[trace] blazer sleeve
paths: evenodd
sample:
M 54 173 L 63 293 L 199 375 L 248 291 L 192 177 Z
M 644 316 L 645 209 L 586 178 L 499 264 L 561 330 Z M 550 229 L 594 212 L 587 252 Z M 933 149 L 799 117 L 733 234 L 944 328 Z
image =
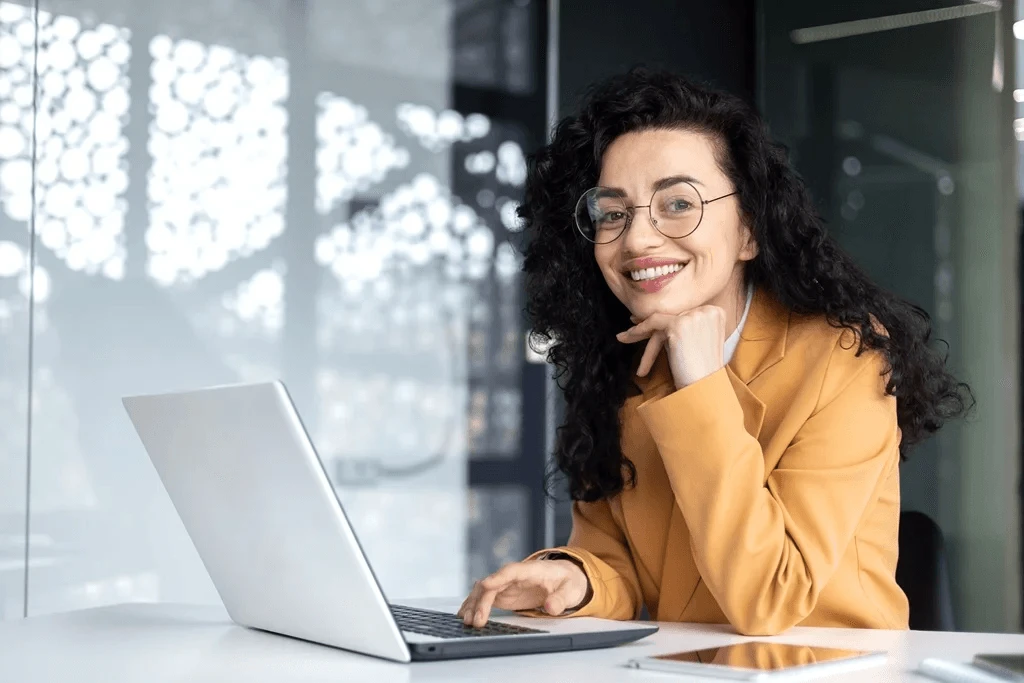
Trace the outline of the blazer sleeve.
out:
M 590 585 L 590 599 L 578 609 L 564 616 L 593 616 L 623 620 L 636 619 L 639 615 L 642 603 L 641 592 L 634 564 L 623 533 L 613 517 L 607 499 L 594 502 L 574 502 L 572 510 L 573 529 L 567 546 L 540 551 L 530 556 L 527 561 L 541 559 L 546 553 L 559 552 L 569 555 L 583 568 Z
M 809 615 L 852 540 L 859 522 L 876 496 L 882 479 L 898 464 L 899 440 L 895 398 L 886 394 L 881 355 L 871 351 L 859 355 L 837 343 L 829 358 L 817 404 L 773 469 L 767 474 L 760 444 L 744 427 L 744 414 L 725 368 L 666 397 L 645 402 L 639 409 L 663 459 L 676 500 L 689 529 L 695 562 L 704 582 L 732 625 L 743 635 L 773 635 L 797 624 Z

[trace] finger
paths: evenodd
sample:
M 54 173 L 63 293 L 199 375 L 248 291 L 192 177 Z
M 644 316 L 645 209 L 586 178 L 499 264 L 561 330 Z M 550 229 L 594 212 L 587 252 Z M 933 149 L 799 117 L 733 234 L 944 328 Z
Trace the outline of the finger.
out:
M 474 599 L 474 595 L 476 591 L 477 582 L 475 582 L 473 587 L 470 591 L 466 598 L 465 598 L 456 614 L 461 617 L 468 604 Z
M 564 612 L 567 606 L 563 597 L 556 593 L 548 596 L 545 601 L 543 607 L 544 612 L 551 616 L 559 616 Z
M 552 616 L 560 616 L 565 610 L 575 606 L 570 604 L 571 599 L 569 582 L 563 581 L 546 599 L 543 606 L 544 612 Z
M 471 613 L 474 606 L 476 605 L 480 591 L 480 583 L 478 580 L 469 594 L 456 614 L 463 619 L 467 626 L 470 620 L 465 616 Z
M 485 581 L 493 581 L 494 574 L 476 582 L 470 594 L 466 599 L 460 609 L 458 615 L 463 618 L 464 624 L 469 625 L 472 623 L 473 617 L 482 596 L 486 590 L 485 585 Z
M 635 343 L 643 340 L 649 337 L 653 333 L 645 327 L 641 327 L 641 325 L 637 325 L 617 334 L 616 337 L 620 342 L 627 344 Z
M 471 625 L 476 628 L 482 628 L 487 624 L 492 607 L 496 598 L 504 586 L 500 589 L 492 590 L 486 590 L 482 593 L 478 602 L 473 611 Z
M 485 624 L 496 596 L 509 585 L 523 576 L 527 571 L 522 563 L 511 563 L 493 574 L 478 582 L 474 590 L 472 603 L 466 605 L 462 616 L 465 624 L 479 628 Z
M 497 571 L 481 580 L 479 584 L 482 590 L 493 589 L 497 587 L 506 585 L 512 581 L 523 578 L 531 573 L 533 562 L 514 562 L 504 566 Z
M 475 595 L 476 587 L 474 584 L 474 588 L 470 591 L 470 593 L 463 602 L 460 607 L 456 614 L 457 616 L 462 617 L 466 610 L 468 606 L 471 602 L 475 602 Z
M 665 329 L 674 320 L 675 316 L 657 313 L 650 316 L 633 327 L 617 335 L 618 340 L 625 343 L 631 343 L 648 338 L 657 331 Z
M 637 370 L 637 375 L 645 378 L 656 361 L 664 344 L 665 336 L 663 332 L 658 332 L 649 339 Z

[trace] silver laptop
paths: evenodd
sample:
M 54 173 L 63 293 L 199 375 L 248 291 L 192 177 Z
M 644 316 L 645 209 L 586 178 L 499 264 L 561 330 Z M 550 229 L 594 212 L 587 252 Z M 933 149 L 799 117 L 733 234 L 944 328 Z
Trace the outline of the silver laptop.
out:
M 598 648 L 632 642 L 658 631 L 656 626 L 581 617 L 563 620 L 532 619 L 511 614 L 496 618 L 480 629 L 465 627 L 453 613 L 388 604 L 283 383 L 275 382 L 221 387 L 178 393 L 123 398 L 123 403 L 232 620 L 242 625 L 401 662 Z

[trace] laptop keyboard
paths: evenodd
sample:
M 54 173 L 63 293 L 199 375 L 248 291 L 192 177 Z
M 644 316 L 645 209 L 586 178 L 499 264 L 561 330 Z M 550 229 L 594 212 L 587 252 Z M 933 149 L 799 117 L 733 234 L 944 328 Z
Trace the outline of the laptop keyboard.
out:
M 448 639 L 457 638 L 533 634 L 543 634 L 548 632 L 540 630 L 489 621 L 481 628 L 466 626 L 460 617 L 452 614 L 429 610 L 391 605 L 391 611 L 400 629 L 414 633 Z

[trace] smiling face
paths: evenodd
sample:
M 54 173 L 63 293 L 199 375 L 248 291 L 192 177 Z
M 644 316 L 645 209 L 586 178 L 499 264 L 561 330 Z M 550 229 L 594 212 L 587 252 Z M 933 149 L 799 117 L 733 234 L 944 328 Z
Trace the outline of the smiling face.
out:
M 645 319 L 655 312 L 676 315 L 710 303 L 724 308 L 728 333 L 735 329 L 745 304 L 744 267 L 758 252 L 734 194 L 705 205 L 698 228 L 684 238 L 672 239 L 653 227 L 648 208 L 637 208 L 627 230 L 612 242 L 594 245 L 594 256 L 611 291 L 637 319 Z M 715 140 L 706 134 L 683 130 L 650 130 L 625 134 L 613 141 L 604 154 L 598 185 L 613 190 L 625 206 L 646 206 L 660 187 L 695 188 L 704 201 L 714 200 L 737 190 L 715 160 Z M 683 208 L 699 212 L 699 207 L 689 209 L 677 190 L 659 192 L 656 211 L 664 212 Z M 673 235 L 663 219 L 658 225 Z M 687 178 L 689 186 L 670 179 Z M 696 198 L 689 188 L 685 196 Z

